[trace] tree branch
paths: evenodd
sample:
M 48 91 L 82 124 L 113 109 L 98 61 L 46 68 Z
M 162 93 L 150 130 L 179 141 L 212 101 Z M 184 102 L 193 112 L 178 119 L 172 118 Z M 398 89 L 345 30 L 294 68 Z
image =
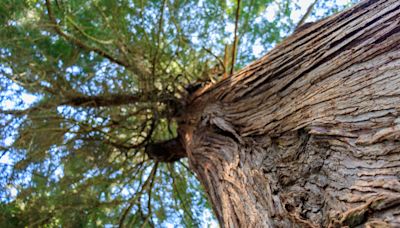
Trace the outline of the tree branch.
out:
M 143 185 L 139 192 L 138 191 L 130 201 L 129 205 L 125 210 L 120 219 L 119 224 L 119 228 L 124 227 L 124 222 L 129 212 L 132 208 L 136 202 L 138 198 L 142 195 L 143 191 L 147 188 L 154 178 L 157 170 L 158 164 L 158 162 L 156 162 L 153 167 L 150 174 Z
M 125 67 L 129 68 L 131 66 L 125 61 L 123 61 L 117 58 L 116 58 L 104 50 L 99 48 L 93 47 L 90 46 L 84 43 L 80 40 L 68 34 L 63 31 L 62 30 L 58 24 L 52 10 L 50 0 L 46 0 L 46 7 L 48 12 L 48 16 L 53 27 L 57 34 L 58 34 L 63 37 L 68 41 L 83 49 L 87 51 L 92 51 L 96 53 L 101 56 L 106 58 L 113 62 Z
M 318 1 L 319 0 L 316 0 L 308 7 L 306 12 L 297 24 L 295 28 L 295 30 L 297 30 L 303 25 L 306 20 L 310 15 L 314 7 Z
M 30 108 L 25 109 L 21 110 L 0 110 L 0 113 L 4 114 L 17 115 L 22 115 L 27 114 L 31 112 L 36 111 L 43 109 L 48 109 L 64 105 L 75 107 L 107 107 L 124 105 L 137 103 L 138 102 L 143 101 L 143 96 L 140 94 L 113 94 L 109 95 L 89 96 L 80 95 L 67 97 L 64 101 L 51 103 L 40 103 L 37 105 Z
M 220 58 L 209 49 L 207 49 L 207 48 L 203 46 L 202 49 L 204 50 L 215 58 L 219 63 L 222 66 L 224 74 L 226 71 L 226 67 L 224 63 L 221 59 L 222 58 Z
M 231 57 L 232 59 L 231 64 L 230 75 L 232 75 L 234 71 L 234 67 L 236 58 L 236 52 L 237 54 L 236 48 L 237 50 L 238 37 L 237 30 L 238 32 L 238 27 L 240 12 L 240 6 L 241 0 L 237 0 L 236 16 L 235 21 L 234 38 L 232 51 L 232 55 Z
M 92 40 L 98 43 L 108 45 L 113 43 L 115 41 L 113 40 L 101 40 L 92 36 L 87 33 L 80 27 L 79 26 L 71 17 L 67 16 L 66 17 L 67 21 L 69 21 L 76 30 L 84 36 L 91 40 Z
M 176 138 L 156 143 L 150 144 L 146 147 L 146 152 L 148 156 L 152 159 L 156 161 L 163 162 L 173 162 L 178 161 L 178 160 L 187 156 L 186 150 L 180 140 L 179 136 Z
M 155 179 L 155 174 L 151 180 L 148 191 L 148 199 L 147 206 L 148 210 L 147 215 L 145 221 L 142 225 L 141 227 L 143 228 L 146 227 L 147 223 L 150 222 L 150 224 L 153 224 L 152 215 L 153 212 L 152 211 L 151 203 L 152 195 L 152 190 L 154 185 Z M 158 164 L 157 161 L 156 164 Z
M 160 11 L 160 15 L 158 27 L 157 35 L 156 39 L 157 45 L 154 56 L 153 57 L 152 76 L 154 77 L 155 75 L 156 65 L 158 57 L 158 54 L 160 46 L 160 40 L 162 32 L 163 25 L 164 19 L 163 21 L 164 15 L 164 10 L 166 1 L 164 0 L 163 0 Z
M 113 106 L 117 106 L 136 103 L 142 101 L 142 96 L 139 94 L 113 94 L 109 95 L 89 96 L 76 96 L 68 98 L 68 99 L 60 104 L 61 105 L 66 105 L 76 107 L 102 107 L 106 106 L 108 107 Z
M 179 175 L 175 175 L 175 172 L 172 166 L 170 165 L 167 166 L 172 178 L 172 181 L 173 191 L 176 193 L 177 197 L 181 203 L 183 210 L 188 216 L 192 222 L 193 222 L 197 225 L 198 225 L 196 221 L 193 216 L 192 211 L 191 213 L 190 208 L 187 208 L 186 204 L 189 199 L 183 199 L 185 198 L 181 196 L 179 189 L 176 182 L 176 179 L 181 178 L 183 178 Z M 184 179 L 183 181 L 185 181 Z

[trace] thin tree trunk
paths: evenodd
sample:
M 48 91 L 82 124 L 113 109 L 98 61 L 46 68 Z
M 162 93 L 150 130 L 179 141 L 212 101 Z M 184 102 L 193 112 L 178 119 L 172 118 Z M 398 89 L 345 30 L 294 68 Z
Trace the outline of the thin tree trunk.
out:
M 364 1 L 351 9 L 321 21 L 291 36 L 267 55 L 222 82 L 197 91 L 188 105 L 187 116 L 180 122 L 180 134 L 185 144 L 191 166 L 205 187 L 219 221 L 223 227 L 351 227 L 367 224 L 371 227 L 400 227 L 400 24 L 400 1 L 396 0 Z

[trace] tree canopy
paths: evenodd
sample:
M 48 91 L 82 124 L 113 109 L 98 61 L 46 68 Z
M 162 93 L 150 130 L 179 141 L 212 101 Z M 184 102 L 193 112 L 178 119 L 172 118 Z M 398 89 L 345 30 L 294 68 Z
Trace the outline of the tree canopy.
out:
M 200 185 L 182 157 L 164 158 L 162 152 L 150 154 L 156 144 L 174 138 L 178 134 L 176 118 L 185 104 L 185 98 L 201 83 L 215 83 L 259 57 L 306 21 L 319 19 L 349 6 L 351 1 L 324 0 L 307 2 L 282 0 L 217 1 L 127 0 L 119 1 L 97 0 L 90 1 L 78 0 L 65 1 L 61 0 L 2 0 L 0 4 L 0 120 L 0 227 L 43 226 L 92 227 L 109 225 L 130 226 L 164 226 L 168 224 L 179 224 L 190 227 L 197 226 L 213 219 Z

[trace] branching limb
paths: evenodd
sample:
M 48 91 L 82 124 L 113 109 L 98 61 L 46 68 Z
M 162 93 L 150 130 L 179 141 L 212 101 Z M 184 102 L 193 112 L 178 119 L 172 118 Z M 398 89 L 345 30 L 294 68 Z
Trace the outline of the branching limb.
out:
M 136 202 L 147 188 L 148 188 L 151 182 L 153 182 L 153 180 L 155 177 L 156 172 L 158 167 L 158 162 L 156 162 L 153 167 L 150 174 L 142 186 L 142 187 L 139 192 L 137 192 L 133 198 L 130 201 L 128 206 L 124 211 L 120 219 L 119 224 L 119 228 L 120 228 L 124 227 L 124 223 L 127 216 L 132 208 L 135 204 Z
M 193 222 L 195 222 L 196 221 L 193 216 L 192 212 L 189 210 L 191 209 L 186 207 L 188 199 L 184 199 L 184 197 L 182 197 L 176 182 L 176 179 L 181 178 L 183 178 L 178 175 L 174 175 L 176 174 L 172 166 L 173 165 L 169 165 L 167 166 L 172 178 L 173 189 L 176 194 L 178 199 L 181 203 L 182 207 L 184 211 L 188 216 L 191 220 Z
M 94 47 L 90 45 L 85 43 L 73 36 L 63 31 L 57 22 L 57 20 L 53 12 L 50 0 L 46 0 L 46 6 L 51 25 L 57 34 L 66 39 L 66 40 L 88 52 L 93 52 L 105 58 L 106 58 L 112 62 L 127 68 L 131 70 L 136 74 L 143 78 L 147 77 L 149 73 L 147 69 L 141 64 L 137 60 L 138 56 L 131 55 L 130 57 L 133 61 L 124 60 L 116 57 L 107 51 L 98 47 Z M 84 31 L 78 28 L 76 23 L 72 23 L 73 27 L 81 33 Z M 105 42 L 100 40 L 96 39 L 95 42 L 99 43 L 103 43 Z M 88 37 L 93 40 L 94 37 Z M 88 34 L 84 35 L 86 38 Z M 119 46 L 121 49 L 121 44 Z M 118 41 L 117 44 L 118 45 Z
M 48 16 L 53 27 L 57 34 L 58 34 L 64 38 L 68 41 L 83 49 L 87 51 L 92 51 L 98 54 L 99 55 L 104 57 L 115 63 L 128 68 L 130 67 L 130 63 L 129 65 L 128 62 L 124 61 L 113 56 L 109 53 L 102 49 L 96 47 L 92 47 L 84 43 L 80 40 L 64 32 L 60 27 L 53 13 L 51 5 L 50 0 L 46 0 L 46 7 L 48 12 Z
M 108 45 L 113 43 L 115 41 L 113 40 L 101 40 L 90 35 L 83 30 L 71 17 L 67 16 L 66 19 L 71 23 L 73 27 L 77 30 L 84 36 L 98 43 Z

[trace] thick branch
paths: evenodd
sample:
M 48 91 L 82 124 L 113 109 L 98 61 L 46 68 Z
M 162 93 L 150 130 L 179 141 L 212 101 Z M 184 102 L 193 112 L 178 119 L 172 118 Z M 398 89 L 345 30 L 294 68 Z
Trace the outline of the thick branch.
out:
M 178 161 L 178 160 L 187 156 L 186 151 L 179 137 L 165 141 L 152 144 L 149 144 L 146 149 L 146 152 L 150 158 L 156 161 L 163 162 L 173 162 Z
M 56 107 L 65 105 L 75 107 L 107 107 L 124 105 L 133 104 L 143 101 L 143 96 L 140 94 L 109 94 L 111 95 L 88 96 L 81 95 L 75 96 L 71 96 L 64 100 L 60 102 L 40 103 L 37 105 L 27 109 L 21 110 L 0 110 L 0 113 L 4 114 L 17 115 L 23 115 L 32 112 L 40 110 L 49 109 Z
M 61 103 L 60 105 L 66 105 L 76 107 L 99 107 L 108 106 L 106 107 L 114 106 L 118 106 L 122 105 L 133 104 L 142 101 L 142 96 L 137 94 L 113 94 L 111 95 L 88 96 L 77 96 L 68 98 L 66 101 Z

